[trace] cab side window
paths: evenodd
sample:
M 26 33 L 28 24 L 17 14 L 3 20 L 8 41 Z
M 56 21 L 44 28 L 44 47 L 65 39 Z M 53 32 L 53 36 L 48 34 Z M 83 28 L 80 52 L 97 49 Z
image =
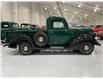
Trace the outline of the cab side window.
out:
M 64 28 L 64 26 L 63 22 L 55 22 L 57 21 L 53 22 L 53 28 Z

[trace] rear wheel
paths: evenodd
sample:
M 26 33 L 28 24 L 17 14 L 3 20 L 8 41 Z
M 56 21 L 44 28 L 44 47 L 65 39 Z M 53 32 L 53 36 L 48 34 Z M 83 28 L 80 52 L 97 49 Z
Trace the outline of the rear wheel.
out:
M 29 55 L 33 53 L 33 47 L 29 44 L 31 43 L 24 41 L 26 42 L 21 42 L 19 45 L 19 52 L 24 55 Z
M 92 53 L 94 49 L 94 45 L 92 43 L 88 42 L 82 42 L 84 43 L 80 43 L 79 48 L 79 50 L 77 50 L 81 53 L 79 54 L 88 55 Z

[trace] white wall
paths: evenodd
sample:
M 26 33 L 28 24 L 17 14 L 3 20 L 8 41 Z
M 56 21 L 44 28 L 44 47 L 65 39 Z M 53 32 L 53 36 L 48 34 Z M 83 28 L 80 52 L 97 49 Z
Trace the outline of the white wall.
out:
M 47 16 L 48 16 L 44 9 L 39 3 L 31 2 L 2 2 L 2 7 L 0 3 L 1 12 L 1 16 L 0 16 L 2 21 L 14 21 L 20 24 L 23 23 L 29 23 L 41 25 L 45 25 Z M 82 24 L 84 25 L 99 24 L 103 24 L 103 17 L 93 17 L 97 19 L 84 20 L 80 20 L 79 18 L 74 17 L 71 22 L 74 23 Z M 69 21 L 71 16 L 68 15 L 67 18 L 68 23 Z
M 13 4 L 11 3 L 3 2 L 1 8 L 2 6 L 1 11 L 1 20 L 6 21 L 13 21 Z
M 20 2 L 22 3 L 17 3 L 17 17 L 16 15 L 17 19 L 17 22 L 20 23 L 31 23 L 31 18 L 30 11 L 31 11 L 30 7 L 28 3 L 26 3 Z
M 103 25 L 103 17 L 99 18 L 97 16 L 97 19 L 95 19 L 95 24 L 99 25 Z
M 43 9 L 41 8 L 43 7 L 39 7 L 41 6 L 37 3 L 27 2 L 29 3 L 25 2 L 2 2 L 2 6 L 1 17 L 2 21 L 14 21 L 20 24 L 23 23 L 29 23 L 41 25 L 44 25 L 45 23 L 46 18 L 45 17 L 45 13 Z
M 92 19 L 89 21 L 91 25 L 103 25 L 103 16 L 99 17 L 95 17 L 94 19 Z

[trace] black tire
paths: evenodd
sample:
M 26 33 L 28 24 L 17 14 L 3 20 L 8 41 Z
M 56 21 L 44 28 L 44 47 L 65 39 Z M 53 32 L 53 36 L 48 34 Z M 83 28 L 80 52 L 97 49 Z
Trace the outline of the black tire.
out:
M 24 41 L 26 42 L 21 42 L 19 45 L 19 52 L 23 55 L 31 55 L 33 52 L 33 47 L 29 44 L 31 43 Z
M 35 34 L 33 38 L 34 42 L 34 44 L 38 47 L 43 47 L 47 46 L 48 40 L 48 36 L 43 32 L 39 32 Z
M 83 42 L 79 44 L 79 50 L 77 50 L 81 53 L 80 54 L 84 55 L 88 55 L 92 53 L 94 49 L 94 45 L 92 43 L 88 42 Z

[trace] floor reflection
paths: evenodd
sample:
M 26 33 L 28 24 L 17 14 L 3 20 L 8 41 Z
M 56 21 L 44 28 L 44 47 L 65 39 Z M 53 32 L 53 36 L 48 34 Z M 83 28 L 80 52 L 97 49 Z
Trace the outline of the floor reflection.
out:
M 41 52 L 37 52 L 32 55 L 27 56 L 21 55 L 19 54 L 17 50 L 13 49 L 10 49 L 6 47 L 2 47 L 2 56 L 1 54 L 2 62 L 2 76 L 5 77 L 103 77 L 103 60 L 102 62 L 103 56 L 103 43 L 102 41 L 98 41 L 100 42 L 102 46 L 96 46 L 95 49 L 91 55 L 81 55 L 76 52 L 59 52 L 61 51 L 55 52 L 47 52 L 43 51 Z

